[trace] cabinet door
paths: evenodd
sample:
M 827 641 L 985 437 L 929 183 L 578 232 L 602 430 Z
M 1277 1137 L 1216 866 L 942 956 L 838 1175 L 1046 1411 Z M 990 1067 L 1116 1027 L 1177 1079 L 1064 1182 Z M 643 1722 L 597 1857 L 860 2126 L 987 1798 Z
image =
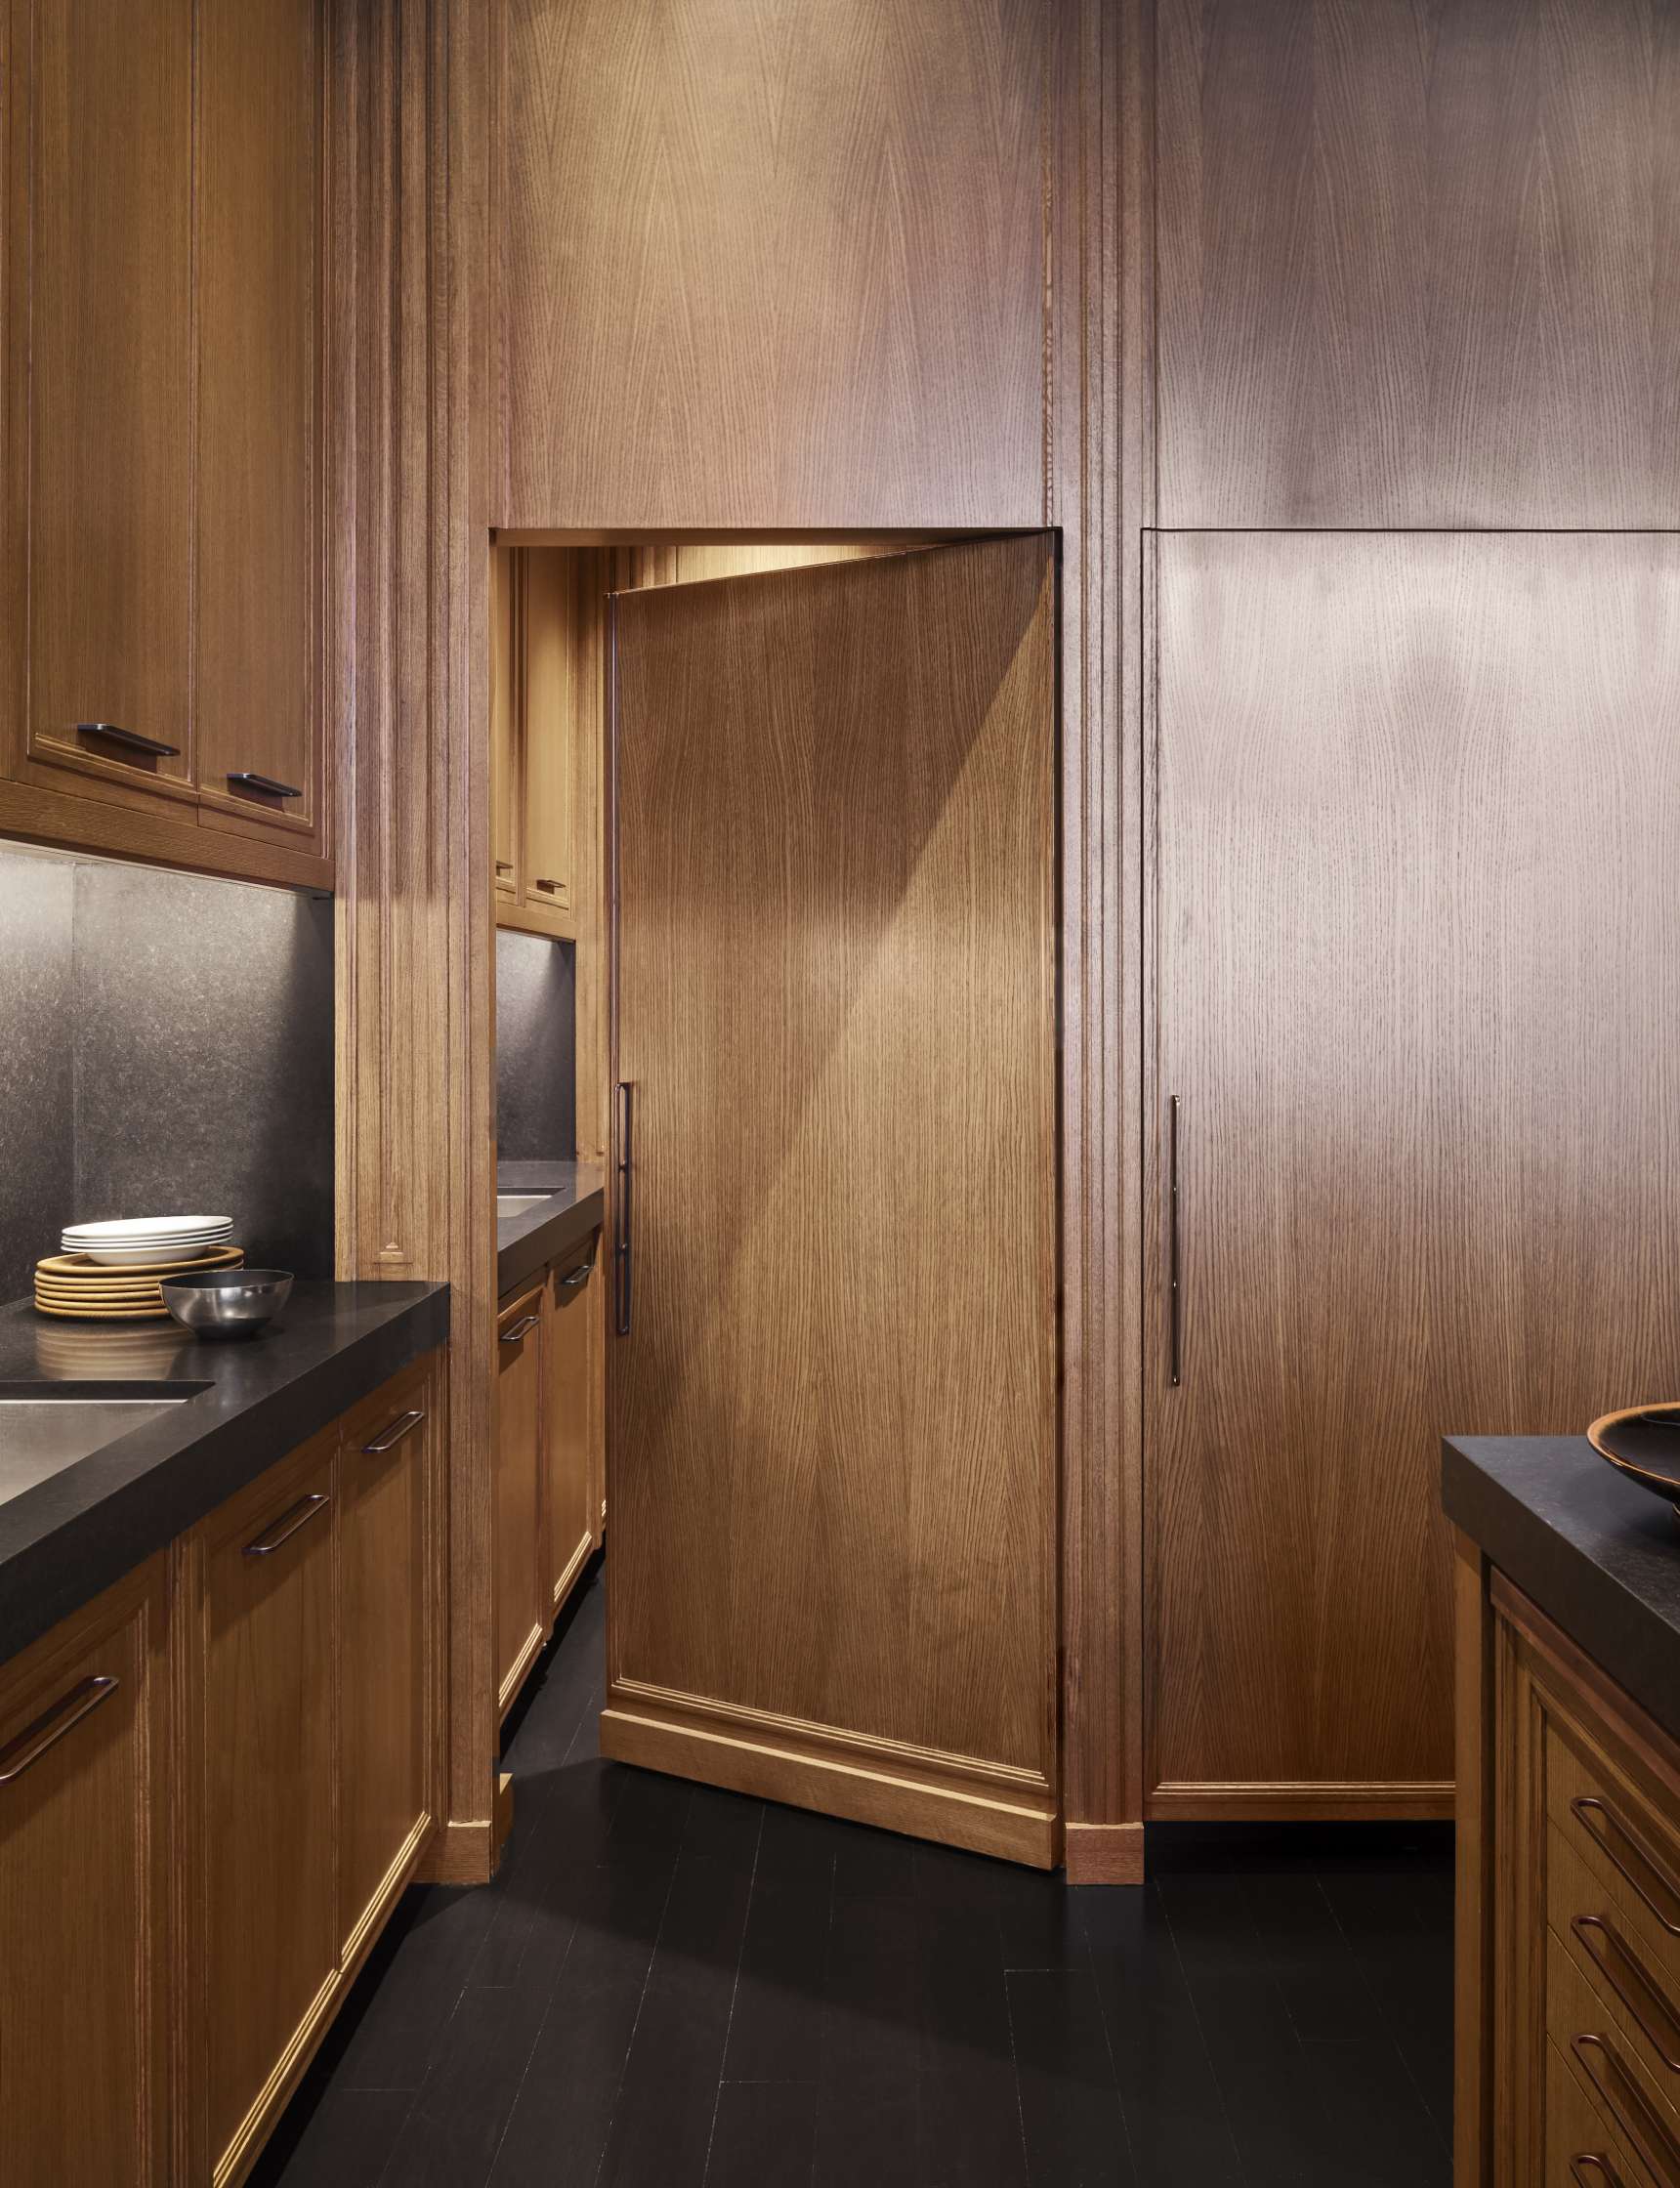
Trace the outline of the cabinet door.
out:
M 200 157 L 197 201 L 198 424 L 197 484 L 196 756 L 202 819 L 215 827 L 273 835 L 312 849 L 323 808 L 320 583 L 322 545 L 318 380 L 321 62 L 318 0 L 198 0 Z
M 577 594 L 595 568 L 593 558 L 558 549 L 526 550 L 523 627 L 524 903 L 535 925 L 571 934 L 576 736 L 588 650 L 579 643 L 585 626 Z
M 396 1378 L 347 1419 L 340 1460 L 341 1643 L 340 1648 L 341 1774 L 338 1931 L 348 1960 L 397 1890 L 428 1817 L 428 1560 L 434 1401 L 429 1363 L 421 1362 Z
M 498 1378 L 494 1523 L 494 1632 L 499 1709 L 505 1713 L 541 1646 L 547 1622 L 543 1614 L 539 1526 L 541 1501 L 543 1284 L 521 1293 L 503 1309 L 498 1322 Z
M 161 1560 L 155 1560 L 7 1667 L 0 1686 L 0 2086 L 5 2100 L 8 2179 L 73 2188 L 162 2182 L 165 2169 L 163 2014 L 165 1808 L 156 1778 L 164 1756 Z
M 594 1449 L 602 1415 L 595 1391 L 602 1366 L 594 1332 L 600 1286 L 595 1272 L 598 1240 L 594 1238 L 553 1269 L 548 1285 L 544 1409 L 546 1433 L 544 1457 L 546 1568 L 549 1620 L 560 1610 L 594 1545 L 596 1536 Z
M 518 686 L 524 558 L 519 550 L 497 548 L 491 558 L 491 642 L 490 758 L 494 886 L 498 906 L 519 902 L 519 818 L 522 793 L 519 736 L 521 705 Z
M 10 42 L 7 392 L 14 461 L 7 463 L 7 660 L 10 770 L 57 787 L 120 803 L 170 806 L 191 820 L 189 668 L 191 419 L 192 1 L 13 0 Z
M 333 1837 L 334 1758 L 334 1426 L 216 1514 L 195 1536 L 201 1632 L 199 1751 L 194 1759 L 203 1788 L 202 1841 L 204 2081 L 209 2153 L 218 2171 L 233 2168 L 269 2122 L 270 2079 L 335 1970 L 339 1941 Z

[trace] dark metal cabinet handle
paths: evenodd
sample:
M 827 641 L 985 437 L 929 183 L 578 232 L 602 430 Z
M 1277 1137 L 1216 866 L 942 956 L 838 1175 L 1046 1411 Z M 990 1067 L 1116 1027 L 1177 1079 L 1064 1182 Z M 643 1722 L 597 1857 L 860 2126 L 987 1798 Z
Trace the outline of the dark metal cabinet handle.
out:
M 88 722 L 76 724 L 77 733 L 95 736 L 135 752 L 154 756 L 177 756 L 181 748 L 176 745 L 152 738 L 106 722 Z
M 551 879 L 535 878 L 532 885 L 536 889 L 551 893 L 558 892 L 562 885 L 559 881 Z
M 231 772 L 226 778 L 230 784 L 235 787 L 284 799 L 297 798 L 304 795 L 303 790 L 255 772 Z
M 1632 1887 L 1668 1935 L 1680 1938 L 1680 1926 L 1654 1897 L 1652 1883 L 1668 1893 L 1672 1902 L 1680 1903 L 1680 1890 L 1667 1873 L 1659 1858 L 1627 1824 L 1597 1797 L 1579 1795 L 1571 1801 L 1571 1810 L 1589 1836 Z M 1619 1840 L 1625 1852 L 1618 1852 L 1616 1841 Z
M 595 1262 L 591 1259 L 579 1266 L 576 1270 L 560 1280 L 560 1287 L 568 1290 L 575 1290 L 583 1285 L 593 1272 Z
M 1680 2188 L 1680 2150 L 1610 2042 L 1596 2034 L 1582 2033 L 1571 2039 L 1571 2047 L 1616 2124 L 1662 2188 Z
M 113 1676 L 97 1674 L 86 1677 L 27 1727 L 0 1752 L 0 1785 L 10 1784 L 21 1778 L 35 1762 L 114 1692 L 120 1682 Z
M 271 1530 L 245 1546 L 242 1553 L 247 1558 L 261 1558 L 273 1554 L 328 1506 L 330 1498 L 326 1493 L 311 1493 L 283 1514 Z
M 1573 1916 L 1571 1927 L 1617 1999 L 1669 2072 L 1680 2074 L 1680 2036 L 1676 2028 L 1676 2017 L 1657 1982 L 1641 1960 L 1605 1918 L 1593 1915 Z
M 634 1107 L 634 1091 L 632 1082 L 620 1082 L 615 1090 L 617 1103 L 616 1149 L 615 1162 L 618 1190 L 615 1199 L 615 1325 L 618 1336 L 629 1337 L 632 1325 L 633 1252 L 632 1245 L 632 1145 Z
M 1168 1223 L 1167 1255 L 1169 1379 L 1171 1386 L 1180 1386 L 1182 1377 L 1181 1263 L 1180 1220 L 1180 1099 L 1175 1093 L 1168 1100 Z
M 1577 2153 L 1570 2159 L 1572 2179 L 1581 2188 L 1623 2188 L 1622 2182 L 1605 2155 L 1597 2153 Z
M 511 862 L 495 861 L 495 871 L 499 874 L 511 874 L 514 869 Z
M 378 1455 L 388 1452 L 409 1435 L 427 1417 L 424 1410 L 411 1410 L 393 1421 L 376 1439 L 361 1447 L 364 1455 Z
M 508 1329 L 499 1333 L 499 1340 L 502 1344 L 511 1345 L 519 1343 L 536 1327 L 541 1316 L 534 1312 L 525 1316 Z

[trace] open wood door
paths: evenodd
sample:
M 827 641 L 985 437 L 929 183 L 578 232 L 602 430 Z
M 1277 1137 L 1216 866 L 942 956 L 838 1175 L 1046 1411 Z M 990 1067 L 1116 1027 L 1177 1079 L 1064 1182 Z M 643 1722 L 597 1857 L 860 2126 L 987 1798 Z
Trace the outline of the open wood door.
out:
M 1056 1310 L 1055 586 L 1051 541 L 1030 535 L 621 595 L 613 599 L 610 665 L 616 829 L 615 1333 L 609 1349 L 609 1691 L 602 1750 L 619 1759 L 1044 1866 L 1058 1860 L 1055 1677 Z

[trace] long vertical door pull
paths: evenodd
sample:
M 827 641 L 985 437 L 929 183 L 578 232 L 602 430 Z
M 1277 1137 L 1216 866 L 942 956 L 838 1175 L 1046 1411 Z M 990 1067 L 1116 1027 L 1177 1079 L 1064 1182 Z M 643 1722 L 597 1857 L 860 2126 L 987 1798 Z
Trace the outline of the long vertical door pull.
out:
M 1167 1257 L 1169 1381 L 1175 1387 L 1181 1384 L 1182 1351 L 1180 1211 L 1180 1099 L 1175 1093 L 1168 1100 L 1168 1212 Z
M 620 1081 L 616 1087 L 615 1155 L 616 1171 L 614 1262 L 615 1325 L 618 1336 L 626 1337 L 631 1333 L 632 1310 L 632 1168 L 633 1084 Z

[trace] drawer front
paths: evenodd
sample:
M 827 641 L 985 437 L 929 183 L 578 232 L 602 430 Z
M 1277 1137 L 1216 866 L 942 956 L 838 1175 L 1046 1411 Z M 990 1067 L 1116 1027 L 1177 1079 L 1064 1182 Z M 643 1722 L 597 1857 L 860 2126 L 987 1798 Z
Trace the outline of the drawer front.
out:
M 1656 2086 L 1671 2106 L 1680 2107 L 1680 2001 L 1674 1986 L 1659 1970 L 1646 1935 L 1636 1932 L 1620 1903 L 1554 1823 L 1547 1830 L 1546 1881 L 1547 1919 L 1551 1932 L 1568 1951 L 1602 2003 L 1615 2015 L 1625 2038 Z
M 1652 2188 L 1651 2174 L 1621 2145 L 1602 2116 L 1585 2083 L 1554 2042 L 1546 2045 L 1546 2154 L 1542 2180 L 1545 2188 Z
M 1609 2010 L 1555 1932 L 1546 1941 L 1546 2029 L 1550 2041 L 1590 2094 L 1599 2123 L 1630 2160 L 1637 2157 L 1634 2178 L 1641 2188 L 1680 2188 L 1680 2118 L 1658 2091 L 1635 2055 L 1617 2015 Z M 1567 2163 L 1561 2175 L 1554 2172 L 1552 2147 L 1569 2141 L 1573 2130 L 1552 2120 L 1548 2087 L 1546 2180 L 1570 2178 Z M 1562 2154 L 1573 2163 L 1577 2154 L 1572 2149 Z
M 1545 1787 L 1547 1816 L 1566 1845 L 1586 1868 L 1605 1906 L 1615 1914 L 1618 1931 L 1669 1997 L 1680 2002 L 1680 1854 L 1638 1795 L 1592 1749 L 1564 1736 L 1550 1710 L 1546 1719 Z

